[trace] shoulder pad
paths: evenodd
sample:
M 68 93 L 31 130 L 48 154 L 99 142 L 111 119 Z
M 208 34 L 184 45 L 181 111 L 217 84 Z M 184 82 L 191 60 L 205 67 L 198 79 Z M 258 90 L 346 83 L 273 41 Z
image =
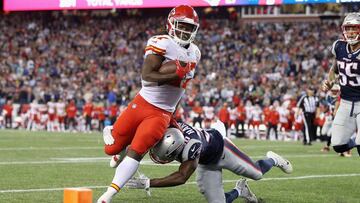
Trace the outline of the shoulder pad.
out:
M 181 158 L 182 162 L 189 160 L 194 160 L 200 156 L 201 148 L 202 144 L 200 140 L 192 139 L 190 139 L 188 143 L 185 146 L 182 153 Z
M 331 49 L 331 53 L 336 57 L 337 53 L 337 51 L 340 45 L 344 43 L 346 44 L 346 41 L 342 40 L 336 40 L 333 44 Z
M 166 52 L 167 47 L 169 43 L 170 38 L 166 35 L 158 35 L 151 37 L 148 41 L 145 50 L 145 56 L 147 56 L 149 54 L 154 54 L 164 56 Z

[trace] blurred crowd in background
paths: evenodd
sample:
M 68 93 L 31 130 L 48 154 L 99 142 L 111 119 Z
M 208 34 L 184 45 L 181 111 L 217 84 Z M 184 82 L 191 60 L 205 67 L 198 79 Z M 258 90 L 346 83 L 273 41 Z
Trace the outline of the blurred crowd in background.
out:
M 122 110 L 141 88 L 140 74 L 146 42 L 151 36 L 164 33 L 166 17 L 130 17 L 124 18 L 108 16 L 104 17 L 69 16 L 59 14 L 40 14 L 2 15 L 0 22 L 0 128 L 25 128 L 31 130 L 66 131 L 82 131 L 101 130 L 104 125 L 111 125 Z M 271 121 L 284 134 L 277 139 L 297 139 L 301 133 L 302 117 L 297 112 L 296 101 L 310 87 L 318 90 L 331 64 L 331 45 L 336 39 L 341 38 L 340 20 L 329 20 L 318 22 L 265 23 L 241 23 L 236 17 L 231 15 L 223 19 L 215 18 L 202 18 L 200 29 L 195 41 L 203 55 L 197 67 L 196 77 L 190 84 L 178 110 L 175 115 L 178 120 L 184 120 L 206 128 L 214 119 L 219 119 L 226 123 L 231 135 L 262 139 L 270 139 L 266 134 L 266 127 Z M 319 128 L 326 112 L 326 102 L 320 102 Z M 325 93 L 317 91 L 317 95 L 321 101 L 325 101 Z

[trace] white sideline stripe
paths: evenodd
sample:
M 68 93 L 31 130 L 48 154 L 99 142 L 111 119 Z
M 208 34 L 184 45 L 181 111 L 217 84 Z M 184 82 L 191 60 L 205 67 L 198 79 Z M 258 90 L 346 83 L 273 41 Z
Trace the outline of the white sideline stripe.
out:
M 298 180 L 307 179 L 326 178 L 346 177 L 349 177 L 360 176 L 359 172 L 356 174 L 334 174 L 314 175 L 305 176 L 289 177 L 267 178 L 262 179 L 259 181 L 265 181 L 280 180 L 278 181 L 285 180 Z M 44 188 L 40 189 L 32 189 L 12 190 L 0 190 L 0 193 L 12 193 L 31 192 L 38 192 L 57 191 L 61 191 L 65 189 L 66 188 Z M 70 187 L 72 188 L 86 188 L 93 189 L 106 188 L 109 186 L 83 186 L 81 187 Z M 234 180 L 223 180 L 224 183 L 230 183 L 238 181 L 236 180 L 238 179 Z M 193 181 L 191 182 L 186 183 L 186 185 L 192 185 L 197 184 L 197 183 Z M 68 188 L 70 188 L 69 187 L 65 187 Z M 249 180 L 252 181 L 254 180 Z
M 103 147 L 24 147 L 22 148 L 0 148 L 0 151 L 8 151 L 25 150 L 79 150 L 96 149 L 103 149 Z
M 338 156 L 338 155 L 334 153 L 329 153 L 331 154 L 304 154 L 298 155 L 300 154 L 296 155 L 297 154 L 293 155 L 287 155 L 281 154 L 282 157 L 287 158 L 300 158 L 317 157 L 334 157 Z M 267 157 L 265 155 L 263 156 L 250 156 L 251 158 L 256 159 Z
M 300 148 L 304 148 L 304 146 L 303 146 L 301 142 L 301 144 L 296 142 L 294 142 L 294 145 L 259 145 L 261 144 L 257 145 L 247 145 L 237 144 L 237 146 L 241 149 L 249 149 L 264 148 L 268 148 L 266 149 L 272 148 L 270 149 L 279 148 L 293 148 L 297 147 Z M 286 143 L 285 141 L 284 143 Z
M 8 161 L 0 162 L 0 165 L 8 165 L 37 164 L 53 164 L 74 163 L 84 163 L 105 162 L 110 160 L 110 158 L 108 157 L 76 157 L 72 158 L 68 157 L 70 158 L 52 158 L 51 160 L 31 161 Z M 309 154 L 307 155 L 285 155 L 282 157 L 289 158 L 297 158 L 318 157 L 334 157 L 338 155 L 334 154 L 323 154 L 325 155 L 319 154 L 315 155 Z M 146 159 L 141 162 L 142 165 L 159 165 L 154 163 L 150 160 L 150 159 Z M 258 159 L 263 158 L 266 156 L 264 155 L 262 156 L 251 156 L 252 159 Z M 173 164 L 166 164 L 162 166 L 175 166 L 180 164 L 175 163 Z
M 97 157 L 93 158 L 86 158 L 88 159 L 82 158 L 83 159 L 72 158 L 63 160 L 59 160 L 39 161 L 21 161 L 15 162 L 17 161 L 11 162 L 0 162 L 0 165 L 20 165 L 39 164 L 72 164 L 89 163 L 93 163 L 97 162 L 98 163 L 109 162 L 110 160 L 110 158 L 106 157 Z M 141 165 L 150 165 L 150 166 L 154 165 L 159 166 L 159 164 L 157 164 L 150 160 L 143 160 L 142 162 L 141 160 Z M 163 165 L 164 166 L 176 166 L 181 165 L 178 163 L 172 163 Z
M 103 149 L 103 146 L 98 146 L 100 147 L 13 147 L 1 148 L 0 146 L 0 151 L 7 151 L 26 150 L 78 150 L 97 149 Z M 245 146 L 240 146 L 240 148 L 248 149 L 259 148 L 269 148 L 269 145 L 247 145 Z M 300 147 L 304 147 L 301 145 L 293 145 L 289 146 L 277 145 L 270 145 L 271 148 L 293 148 L 298 146 Z

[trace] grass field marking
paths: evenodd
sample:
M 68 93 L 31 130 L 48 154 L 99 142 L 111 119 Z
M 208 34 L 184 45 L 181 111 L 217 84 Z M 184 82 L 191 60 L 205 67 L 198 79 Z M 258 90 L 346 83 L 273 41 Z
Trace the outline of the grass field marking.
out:
M 29 161 L 6 161 L 0 162 L 0 165 L 28 165 L 32 164 L 36 165 L 47 164 L 62 164 L 67 163 L 71 164 L 75 163 L 85 163 L 106 162 L 110 160 L 110 158 L 108 157 L 80 157 L 76 158 L 52 158 L 51 160 Z M 336 156 L 335 154 L 317 155 L 312 155 L 308 154 L 310 155 L 286 155 L 283 157 L 290 158 L 296 158 L 317 157 L 324 158 L 328 157 L 332 157 Z M 143 159 L 145 160 L 141 161 L 141 165 L 159 165 L 148 159 Z M 166 164 L 162 166 L 177 166 L 180 164 L 178 163 L 173 163 L 171 164 Z M 252 159 L 258 159 L 263 158 L 266 156 L 251 156 Z
M 259 182 L 264 181 L 272 181 L 293 180 L 313 179 L 322 178 L 328 178 L 345 177 L 349 177 L 360 176 L 360 173 L 357 173 L 353 174 L 333 174 L 313 175 L 304 176 L 290 177 L 286 177 L 268 178 L 264 178 L 259 181 Z M 38 192 L 57 191 L 61 191 L 65 189 L 66 188 L 44 188 L 40 189 L 25 189 L 19 190 L 21 189 L 13 190 L 0 190 L 0 193 L 12 193 L 33 192 Z M 88 188 L 93 189 L 106 188 L 109 186 L 83 186 L 81 187 L 74 187 L 77 188 Z M 238 179 L 234 180 L 223 180 L 224 183 L 229 183 L 236 182 Z M 190 182 L 187 182 L 186 185 L 191 185 L 198 184 L 194 181 Z M 248 179 L 252 182 L 253 180 Z
M 110 158 L 106 157 L 96 157 L 92 158 L 84 159 L 79 159 L 75 158 L 71 159 L 70 158 L 65 160 L 56 160 L 36 161 L 14 161 L 4 162 L 0 162 L 0 165 L 28 165 L 35 164 L 33 165 L 52 164 L 71 164 L 90 163 L 96 163 L 96 162 L 100 163 L 104 163 L 109 162 Z M 143 160 L 142 162 L 141 160 L 141 165 L 159 166 L 159 164 L 157 164 L 150 160 Z M 169 163 L 162 166 L 176 166 L 181 165 L 178 163 Z
M 110 160 L 110 157 L 66 157 L 62 158 L 53 158 L 49 160 L 29 161 L 6 161 L 0 162 L 0 165 L 20 165 L 27 164 L 25 165 L 34 164 L 54 164 L 75 163 L 88 163 L 101 162 L 105 162 Z M 317 157 L 324 158 L 337 156 L 338 155 L 331 153 L 333 154 L 309 154 L 289 155 L 283 155 L 284 157 L 289 158 L 298 158 Z M 158 165 L 153 162 L 149 159 L 145 159 L 140 163 L 143 165 Z M 260 159 L 265 157 L 265 155 L 263 156 L 251 156 L 252 159 Z M 171 164 L 166 164 L 163 166 L 170 166 L 179 165 L 178 163 L 175 163 Z
M 295 141 L 294 144 L 295 145 L 264 145 L 260 144 L 252 145 L 242 145 L 240 144 L 236 145 L 240 148 L 249 149 L 266 148 L 270 148 L 271 147 L 272 149 L 277 148 L 292 148 L 297 147 L 302 148 L 305 146 L 301 145 L 300 146 L 300 141 L 298 145 Z M 232 141 L 234 141 L 233 139 Z
M 61 191 L 65 189 L 66 188 L 44 188 L 40 189 L 25 189 L 19 190 L 21 189 L 17 190 L 0 190 L 0 193 L 14 193 L 31 192 L 39 192 L 56 191 Z M 109 186 L 86 186 L 82 187 L 74 187 L 77 188 L 86 188 L 95 189 L 102 188 L 106 188 Z M 74 188 L 72 187 L 65 187 L 68 188 Z
M 40 150 L 81 150 L 86 149 L 84 150 L 91 149 L 103 149 L 103 146 L 86 147 L 82 147 L 78 146 L 80 147 L 0 147 L 0 151 L 11 151 L 26 150 L 30 150 L 28 151 L 35 150 L 33 151 Z M 256 148 L 260 148 L 269 147 L 269 145 L 265 145 L 253 146 L 249 145 L 251 146 L 243 146 L 240 148 L 249 149 Z M 275 145 L 270 147 L 274 148 L 292 148 L 295 146 L 289 146 L 288 146 Z
M 0 151 L 10 151 L 27 150 L 80 150 L 97 149 L 103 149 L 103 147 L 11 147 L 9 148 L 0 148 Z

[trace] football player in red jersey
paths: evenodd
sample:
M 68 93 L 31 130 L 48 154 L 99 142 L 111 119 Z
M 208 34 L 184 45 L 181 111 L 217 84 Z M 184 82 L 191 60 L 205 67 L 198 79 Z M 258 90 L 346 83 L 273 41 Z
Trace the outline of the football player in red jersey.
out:
M 12 119 L 13 105 L 11 100 L 8 100 L 6 104 L 3 107 L 3 109 L 5 113 L 5 127 L 8 128 L 12 128 Z
M 113 127 L 108 127 L 104 128 L 104 133 L 105 151 L 108 155 L 113 155 L 109 166 L 116 167 L 115 175 L 111 185 L 103 195 L 98 200 L 99 203 L 108 203 L 119 191 L 138 169 L 141 159 L 164 135 L 165 131 L 169 125 L 170 119 L 175 110 L 177 105 L 185 91 L 186 83 L 194 77 L 195 67 L 200 60 L 201 54 L 197 46 L 192 43 L 195 37 L 199 27 L 199 19 L 197 14 L 191 6 L 181 5 L 172 9 L 168 17 L 166 26 L 169 35 L 157 35 L 150 38 L 145 49 L 144 63 L 141 74 L 142 82 L 142 86 L 141 90 L 117 119 Z M 170 61 L 176 61 L 176 71 L 172 73 L 160 73 L 159 70 L 162 65 Z M 124 158 L 118 154 L 126 154 Z M 180 65 L 180 61 L 185 63 L 185 65 Z M 112 133 L 105 133 L 109 131 Z

